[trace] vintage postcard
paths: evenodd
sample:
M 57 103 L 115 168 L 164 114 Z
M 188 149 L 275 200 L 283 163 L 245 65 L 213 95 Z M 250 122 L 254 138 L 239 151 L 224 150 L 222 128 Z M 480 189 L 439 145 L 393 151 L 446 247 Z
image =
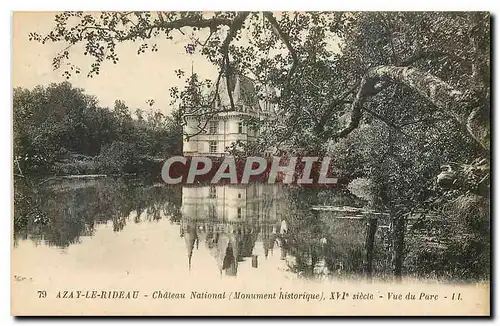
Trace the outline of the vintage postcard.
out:
M 490 174 L 491 18 L 489 12 L 67 12 L 13 12 L 12 25 L 13 203 L 11 257 L 11 313 L 16 316 L 146 315 L 165 316 L 438 316 L 489 316 L 491 275 Z

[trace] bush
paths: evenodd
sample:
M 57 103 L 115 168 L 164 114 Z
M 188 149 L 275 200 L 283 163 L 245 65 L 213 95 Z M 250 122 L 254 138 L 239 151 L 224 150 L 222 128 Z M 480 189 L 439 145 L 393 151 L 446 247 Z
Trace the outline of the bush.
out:
M 62 163 L 58 162 L 54 163 L 51 171 L 57 175 L 74 175 L 93 174 L 98 173 L 98 169 L 95 161 L 75 161 L 73 162 L 64 162 Z
M 354 195 L 358 197 L 371 203 L 375 200 L 374 195 L 376 189 L 374 184 L 372 180 L 365 178 L 357 178 L 348 183 L 347 189 Z
M 141 163 L 138 150 L 134 144 L 116 141 L 102 147 L 101 151 L 97 159 L 97 164 L 98 170 L 104 173 L 132 173 L 137 171 Z

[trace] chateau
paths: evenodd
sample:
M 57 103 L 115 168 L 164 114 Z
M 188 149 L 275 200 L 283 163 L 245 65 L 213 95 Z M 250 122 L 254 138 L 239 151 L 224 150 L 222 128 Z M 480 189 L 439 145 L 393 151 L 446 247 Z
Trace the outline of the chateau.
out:
M 266 104 L 260 104 L 253 80 L 245 76 L 237 74 L 229 78 L 229 83 L 235 109 L 215 114 L 207 121 L 199 117 L 186 116 L 184 120 L 188 123 L 184 126 L 184 134 L 193 135 L 200 131 L 199 126 L 204 126 L 206 123 L 205 131 L 188 139 L 184 138 L 183 147 L 183 152 L 184 156 L 225 156 L 228 152 L 228 148 L 235 142 L 240 141 L 244 143 L 256 141 L 259 133 L 245 124 L 245 120 L 249 118 L 258 118 L 265 117 L 269 112 L 269 106 Z M 217 92 L 214 110 L 222 110 L 231 106 L 225 78 L 221 78 Z M 211 115 L 208 111 L 207 115 Z
M 180 236 L 184 238 L 186 246 L 189 268 L 200 244 L 205 245 L 215 260 L 214 264 L 220 272 L 234 277 L 237 273 L 239 263 L 251 257 L 257 262 L 257 257 L 267 258 L 275 247 L 275 243 L 280 233 L 285 232 L 286 222 L 281 221 L 278 211 L 277 203 L 280 199 L 278 186 L 263 184 L 254 184 L 247 186 L 229 184 L 197 187 L 184 187 L 182 194 L 182 218 L 180 224 Z M 279 248 L 283 260 L 286 255 L 285 248 Z

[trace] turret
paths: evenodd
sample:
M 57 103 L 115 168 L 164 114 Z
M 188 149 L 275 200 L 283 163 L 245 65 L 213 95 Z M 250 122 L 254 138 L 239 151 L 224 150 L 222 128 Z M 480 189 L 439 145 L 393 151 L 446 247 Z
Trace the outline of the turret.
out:
M 198 237 L 197 233 L 196 226 L 195 224 L 188 224 L 186 232 L 184 233 L 184 237 L 187 250 L 188 258 L 188 265 L 190 271 L 191 269 L 191 263 L 194 245 L 198 242 Z

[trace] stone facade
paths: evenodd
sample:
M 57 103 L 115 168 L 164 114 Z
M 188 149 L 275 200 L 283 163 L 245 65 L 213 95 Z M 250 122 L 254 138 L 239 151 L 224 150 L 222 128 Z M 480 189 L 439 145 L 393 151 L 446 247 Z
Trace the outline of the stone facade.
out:
M 183 187 L 182 202 L 181 237 L 185 239 L 189 266 L 191 266 L 195 250 L 199 248 L 200 244 L 206 246 L 215 260 L 221 274 L 224 270 L 225 275 L 236 275 L 239 263 L 247 258 L 260 256 L 266 258 L 273 251 L 278 236 L 282 231 L 284 222 L 279 220 L 278 207 L 280 189 L 276 185 L 260 184 L 253 184 L 249 185 L 210 185 L 198 187 Z
M 207 121 L 202 118 L 189 116 L 185 119 L 187 123 L 184 127 L 184 133 L 190 135 L 196 134 L 200 130 L 198 126 L 205 126 L 205 130 L 201 133 L 188 139 L 184 138 L 183 147 L 184 156 L 222 156 L 227 154 L 227 149 L 234 143 L 238 141 L 245 143 L 257 140 L 258 132 L 245 125 L 244 121 L 249 118 L 261 118 L 267 114 L 266 105 L 261 106 L 258 99 L 254 83 L 250 78 L 239 75 L 234 76 L 236 77 L 230 78 L 230 82 L 235 110 L 230 110 L 230 102 L 225 79 L 221 79 L 219 85 L 218 94 L 215 105 L 213 109 L 218 111 L 228 109 L 224 112 L 218 113 L 214 115 Z

